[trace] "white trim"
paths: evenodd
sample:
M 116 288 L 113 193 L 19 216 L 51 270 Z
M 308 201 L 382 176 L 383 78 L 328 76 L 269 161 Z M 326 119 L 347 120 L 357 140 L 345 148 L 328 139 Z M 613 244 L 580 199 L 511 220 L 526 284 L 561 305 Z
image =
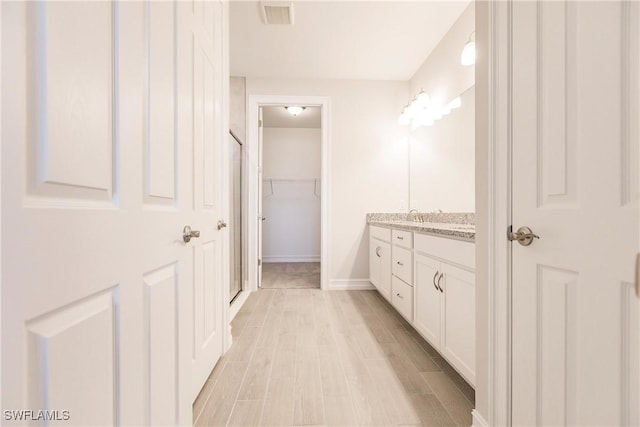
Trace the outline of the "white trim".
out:
M 230 304 L 230 321 L 232 321 L 238 313 L 247 300 L 251 292 L 244 290 L 237 295 L 232 304 Z
M 472 412 L 472 417 L 473 421 L 472 423 L 472 427 L 489 427 L 489 423 L 475 410 L 477 409 L 473 409 Z
M 230 116 L 229 105 L 230 94 L 229 89 L 230 82 L 229 73 L 229 6 L 228 1 L 219 0 L 221 11 L 221 25 L 220 32 L 222 53 L 221 54 L 223 63 L 221 68 L 222 100 L 221 105 L 223 106 L 222 121 L 222 127 L 218 130 L 221 144 L 221 151 L 222 175 L 227 178 L 223 180 L 223 186 L 227 187 L 221 189 L 223 200 L 221 204 L 221 218 L 229 218 L 230 208 L 228 204 L 231 181 L 232 183 L 230 163 L 225 159 L 229 159 L 229 146 L 228 141 Z M 222 354 L 226 353 L 230 348 L 232 344 L 232 339 L 230 329 L 230 323 L 231 321 L 229 304 L 230 296 L 230 290 L 228 285 L 223 287 L 222 291 L 223 317 L 222 321 L 223 331 L 227 328 L 228 334 L 222 334 Z M 230 283 L 230 250 L 222 250 L 222 257 L 223 267 L 222 275 L 224 284 Z M 230 248 L 230 232 L 227 230 L 222 237 L 222 248 Z
M 505 237 L 511 221 L 511 70 L 512 55 L 511 46 L 512 2 L 489 2 L 489 40 L 488 47 L 489 85 L 489 97 L 490 101 L 488 161 L 489 180 L 488 227 L 489 263 L 488 269 L 489 324 L 489 425 L 511 425 L 511 258 L 510 245 Z
M 286 263 L 309 262 L 321 262 L 321 258 L 319 255 L 301 256 L 294 255 L 276 256 L 263 256 L 263 264 L 268 263 Z
M 292 104 L 321 107 L 321 132 L 322 136 L 321 151 L 321 289 L 329 289 L 330 259 L 329 255 L 330 241 L 330 196 L 331 192 L 330 171 L 330 142 L 330 98 L 321 96 L 248 95 L 247 110 L 247 145 L 246 149 L 247 161 L 246 165 L 248 181 L 247 238 L 247 253 L 248 285 L 247 290 L 252 291 L 257 290 L 258 267 L 257 263 L 258 255 L 258 202 L 257 198 L 258 190 L 258 115 L 260 106 L 280 106 Z
M 368 279 L 335 279 L 330 281 L 329 290 L 375 290 L 376 288 L 372 285 Z

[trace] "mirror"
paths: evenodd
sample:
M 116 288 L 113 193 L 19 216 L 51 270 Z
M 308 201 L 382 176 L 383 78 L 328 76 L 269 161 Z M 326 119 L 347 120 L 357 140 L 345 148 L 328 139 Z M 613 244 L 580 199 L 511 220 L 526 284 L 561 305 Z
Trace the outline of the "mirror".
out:
M 409 209 L 417 209 L 421 212 L 432 212 L 439 209 L 445 212 L 475 212 L 475 85 L 461 94 L 461 106 L 428 127 L 420 127 L 411 132 L 409 142 Z

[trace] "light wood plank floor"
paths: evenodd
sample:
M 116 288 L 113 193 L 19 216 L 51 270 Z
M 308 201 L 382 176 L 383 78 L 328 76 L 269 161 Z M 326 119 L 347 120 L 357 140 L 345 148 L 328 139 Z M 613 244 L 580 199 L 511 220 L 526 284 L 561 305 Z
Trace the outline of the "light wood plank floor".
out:
M 301 425 L 362 426 L 419 425 L 428 426 L 470 426 L 474 397 L 473 389 L 413 330 L 376 291 L 323 291 L 316 289 L 263 289 L 252 294 L 232 323 L 233 347 L 218 363 L 194 404 L 193 413 L 195 426 L 286 426 Z
M 263 266 L 261 287 L 264 289 L 297 289 L 320 288 L 320 262 L 301 262 L 299 263 L 264 263 Z

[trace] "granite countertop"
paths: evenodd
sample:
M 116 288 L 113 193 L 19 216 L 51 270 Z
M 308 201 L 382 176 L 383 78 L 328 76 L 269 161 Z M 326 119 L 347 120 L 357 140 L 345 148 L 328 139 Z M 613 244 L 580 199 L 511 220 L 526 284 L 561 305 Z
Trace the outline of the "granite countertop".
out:
M 367 223 L 373 225 L 388 228 L 392 228 L 434 235 L 441 237 L 472 242 L 475 242 L 475 227 L 474 214 L 470 213 L 431 213 L 409 214 L 377 214 L 367 214 Z

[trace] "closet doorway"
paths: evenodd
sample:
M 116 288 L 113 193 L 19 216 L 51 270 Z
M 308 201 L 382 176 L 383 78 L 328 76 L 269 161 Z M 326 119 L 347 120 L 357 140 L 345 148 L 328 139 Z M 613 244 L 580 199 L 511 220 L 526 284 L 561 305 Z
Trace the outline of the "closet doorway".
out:
M 261 287 L 268 289 L 320 288 L 321 254 L 321 153 L 322 140 L 321 123 L 321 108 L 317 106 L 289 105 L 287 106 L 262 106 L 262 231 L 260 240 L 262 265 Z

